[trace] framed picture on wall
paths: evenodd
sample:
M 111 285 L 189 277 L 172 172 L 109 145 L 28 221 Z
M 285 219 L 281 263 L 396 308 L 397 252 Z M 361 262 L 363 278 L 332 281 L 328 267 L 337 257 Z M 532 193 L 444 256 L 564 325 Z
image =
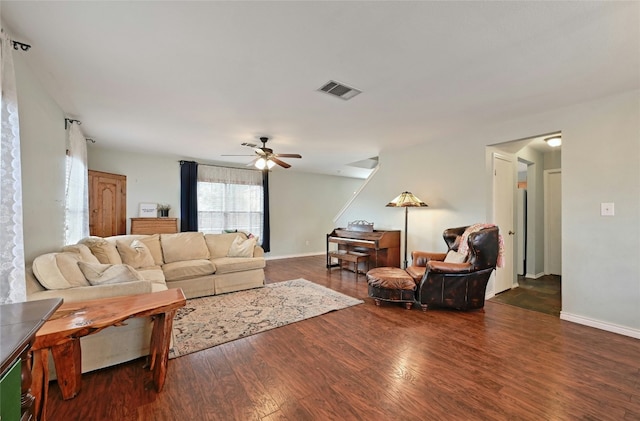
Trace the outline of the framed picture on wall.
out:
M 157 217 L 157 204 L 155 203 L 140 203 L 139 208 L 139 217 L 142 218 L 153 218 Z

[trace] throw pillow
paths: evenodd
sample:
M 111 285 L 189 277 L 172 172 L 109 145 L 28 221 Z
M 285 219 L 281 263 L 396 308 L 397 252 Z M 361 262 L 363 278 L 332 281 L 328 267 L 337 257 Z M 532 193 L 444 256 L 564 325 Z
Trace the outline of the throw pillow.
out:
M 116 247 L 123 263 L 131 266 L 135 269 L 155 266 L 155 261 L 149 249 L 145 244 L 138 240 L 133 240 L 129 245 L 127 241 L 121 240 L 116 240 Z
M 87 246 L 100 262 L 105 264 L 110 263 L 122 263 L 120 256 L 114 244 L 100 237 L 93 236 L 82 239 L 79 243 Z
M 104 264 L 88 263 L 80 261 L 78 265 L 90 285 L 94 286 L 143 280 L 142 276 L 130 266 L 125 264 Z
M 232 243 L 227 254 L 227 257 L 253 257 L 254 249 L 256 245 L 256 238 L 252 238 L 244 240 L 241 236 L 237 236 Z
M 447 254 L 444 260 L 444 262 L 449 263 L 464 263 L 466 260 L 467 255 L 459 253 L 453 250 L 450 250 Z

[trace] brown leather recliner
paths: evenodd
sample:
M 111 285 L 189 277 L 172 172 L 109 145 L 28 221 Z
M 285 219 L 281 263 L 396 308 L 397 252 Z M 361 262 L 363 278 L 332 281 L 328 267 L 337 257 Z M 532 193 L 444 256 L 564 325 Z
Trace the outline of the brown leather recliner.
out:
M 449 307 L 462 310 L 477 309 L 484 307 L 485 291 L 491 274 L 496 267 L 499 253 L 499 227 L 493 226 L 467 235 L 468 256 L 463 263 L 454 263 L 444 262 L 447 253 L 434 253 L 418 251 L 412 252 L 412 265 L 407 270 L 417 283 L 416 299 L 425 312 L 429 306 Z M 463 234 L 467 227 L 445 229 L 443 236 L 449 250 L 457 251 Z

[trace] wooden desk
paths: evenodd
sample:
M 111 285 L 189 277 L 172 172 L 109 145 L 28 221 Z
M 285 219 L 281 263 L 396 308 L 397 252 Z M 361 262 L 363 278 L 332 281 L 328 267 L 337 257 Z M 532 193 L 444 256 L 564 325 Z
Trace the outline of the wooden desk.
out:
M 59 387 L 65 400 L 75 397 L 81 389 L 81 355 L 80 338 L 100 331 L 107 327 L 121 325 L 123 321 L 130 318 L 151 316 L 154 321 L 151 339 L 149 368 L 153 371 L 153 379 L 157 392 L 161 391 L 165 381 L 173 319 L 178 308 L 185 306 L 186 300 L 181 289 L 170 289 L 165 291 L 143 294 L 108 298 L 63 304 L 43 326 L 37 334 L 33 345 L 34 359 L 32 374 L 33 380 L 33 394 L 35 398 L 35 409 L 39 420 L 44 421 L 46 417 L 46 402 L 49 382 L 48 355 L 50 349 L 55 364 Z
M 0 396 L 4 397 L 6 392 L 10 397 L 9 402 L 2 401 L 0 408 L 0 418 L 28 420 L 34 419 L 34 398 L 31 394 L 30 348 L 35 339 L 36 332 L 62 303 L 62 298 L 35 301 L 0 305 L 0 378 L 4 377 L 9 371 L 20 369 L 20 373 L 16 371 L 18 384 L 14 385 L 9 380 L 9 384 L 2 383 Z M 17 386 L 17 390 L 10 389 Z M 14 395 L 17 401 L 13 399 Z

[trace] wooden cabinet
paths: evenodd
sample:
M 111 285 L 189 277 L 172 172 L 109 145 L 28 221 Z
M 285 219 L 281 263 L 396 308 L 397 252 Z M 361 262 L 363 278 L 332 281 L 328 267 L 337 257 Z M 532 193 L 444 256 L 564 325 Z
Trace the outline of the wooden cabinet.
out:
M 126 176 L 97 171 L 88 170 L 89 192 L 89 225 L 90 235 L 104 237 L 126 234 Z
M 163 217 L 161 218 L 131 218 L 131 234 L 147 234 L 170 233 L 178 233 L 177 222 L 177 218 L 169 218 Z
M 0 304 L 0 365 L 0 419 L 10 421 L 28 421 L 36 419 L 36 409 L 34 403 L 35 398 L 31 393 L 32 382 L 31 369 L 31 347 L 35 340 L 36 333 L 62 303 L 62 298 L 56 298 L 20 303 Z

